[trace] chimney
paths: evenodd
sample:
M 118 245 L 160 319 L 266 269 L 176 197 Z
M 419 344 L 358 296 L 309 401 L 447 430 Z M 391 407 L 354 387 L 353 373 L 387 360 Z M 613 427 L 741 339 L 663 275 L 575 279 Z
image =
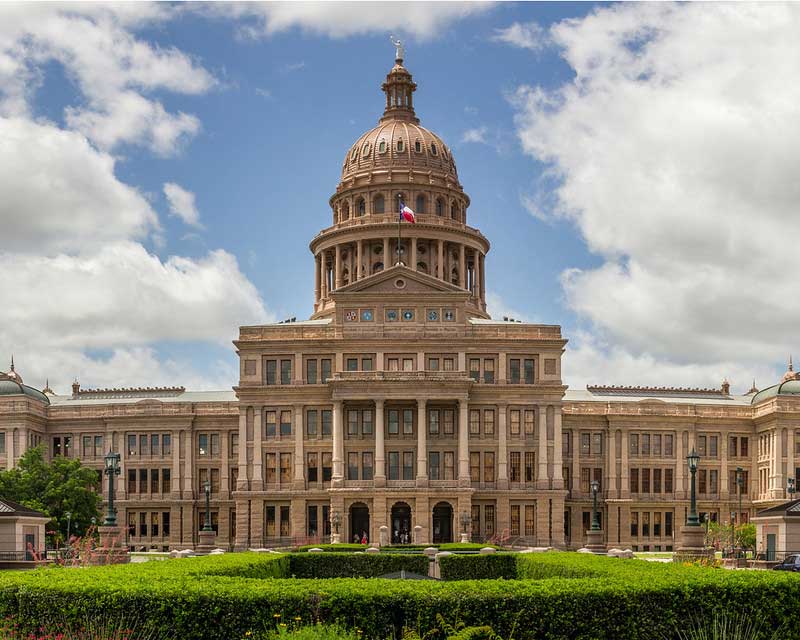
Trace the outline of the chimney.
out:
M 722 383 L 721 388 L 722 393 L 725 395 L 729 395 L 730 393 L 730 385 L 727 379 L 725 378 Z
M 80 389 L 80 384 L 76 379 L 72 384 L 72 392 L 73 398 L 75 398 L 79 395 Z

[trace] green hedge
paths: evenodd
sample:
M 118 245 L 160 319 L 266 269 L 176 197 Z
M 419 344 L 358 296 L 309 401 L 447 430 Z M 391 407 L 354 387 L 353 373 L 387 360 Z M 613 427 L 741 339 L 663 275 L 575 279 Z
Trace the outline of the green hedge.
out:
M 496 553 L 484 555 L 468 554 L 456 554 L 442 557 L 439 561 L 440 575 L 443 580 L 468 580 L 501 579 L 512 580 L 518 578 L 517 562 L 518 554 Z
M 243 553 L 90 569 L 44 569 L 0 574 L 0 617 L 10 616 L 32 630 L 55 619 L 80 625 L 106 615 L 122 620 L 147 619 L 164 632 L 164 637 L 185 640 L 230 640 L 244 637 L 247 632 L 272 628 L 278 620 L 335 623 L 362 631 L 362 637 L 376 639 L 399 635 L 405 625 L 424 631 L 441 627 L 437 615 L 452 625 L 489 626 L 502 637 L 518 640 L 674 640 L 678 626 L 691 616 L 701 619 L 720 609 L 743 614 L 760 623 L 763 631 L 755 640 L 789 640 L 793 631 L 772 636 L 772 630 L 796 618 L 796 604 L 800 599 L 800 576 L 776 572 L 733 571 L 600 557 L 571 553 L 517 554 L 517 573 L 526 580 L 462 580 L 450 582 L 348 579 L 286 579 L 278 577 L 291 568 L 292 556 Z M 563 577 L 566 566 L 574 577 Z
M 441 543 L 439 544 L 417 545 L 413 544 L 399 545 L 393 545 L 381 547 L 381 552 L 420 552 L 427 548 L 432 547 L 437 548 L 441 551 L 478 551 L 484 547 L 501 548 L 494 545 L 475 543 Z M 341 543 L 339 544 L 330 544 L 304 545 L 297 548 L 297 552 L 306 552 L 311 549 L 318 548 L 326 552 L 344 552 L 365 551 L 367 545 L 351 543 Z
M 425 555 L 369 554 L 341 553 L 300 553 L 291 555 L 289 563 L 289 572 L 291 576 L 298 578 L 333 578 L 354 577 L 373 578 L 403 570 L 420 574 L 427 576 L 429 561 Z

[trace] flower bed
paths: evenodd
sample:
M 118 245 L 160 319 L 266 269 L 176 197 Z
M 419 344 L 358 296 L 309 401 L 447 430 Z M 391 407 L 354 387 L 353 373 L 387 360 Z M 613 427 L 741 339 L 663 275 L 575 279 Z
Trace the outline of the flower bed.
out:
M 516 561 L 517 579 L 462 580 L 441 582 L 348 578 L 326 579 L 291 579 L 293 555 L 243 553 L 142 564 L 78 569 L 44 569 L 0 575 L 0 616 L 8 616 L 35 629 L 55 619 L 81 623 L 109 613 L 123 619 L 147 619 L 164 631 L 164 637 L 192 640 L 232 640 L 274 625 L 276 620 L 299 619 L 302 623 L 337 622 L 349 628 L 361 630 L 364 638 L 398 637 L 404 625 L 427 630 L 438 626 L 437 615 L 454 624 L 489 625 L 502 637 L 518 640 L 587 640 L 591 639 L 666 640 L 677 637 L 676 630 L 687 615 L 708 616 L 717 610 L 736 611 L 759 620 L 770 633 L 756 638 L 773 638 L 772 631 L 793 618 L 800 591 L 800 577 L 776 572 L 731 571 L 608 558 L 569 553 L 493 555 L 494 560 L 474 560 L 475 556 L 452 556 L 447 560 L 462 577 L 467 574 L 467 564 L 458 569 L 458 563 L 498 563 L 506 567 L 510 557 Z M 322 562 L 344 562 L 344 557 L 325 554 L 303 554 L 305 563 L 314 556 Z M 366 565 L 385 556 L 354 556 Z

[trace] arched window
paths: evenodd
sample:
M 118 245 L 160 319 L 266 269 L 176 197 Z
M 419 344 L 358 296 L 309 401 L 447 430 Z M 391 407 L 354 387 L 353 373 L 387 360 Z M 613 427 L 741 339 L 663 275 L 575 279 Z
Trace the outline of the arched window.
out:
M 358 154 L 358 152 L 357 148 L 354 147 L 351 152 L 351 162 L 355 162 L 357 158 Z
M 456 203 L 452 203 L 451 208 L 451 219 L 456 220 L 458 219 L 458 207 Z
M 343 203 L 341 211 L 342 211 L 342 215 L 341 216 L 342 220 L 347 220 L 350 216 L 350 212 L 349 203 L 345 202 L 346 203 Z
M 436 156 L 437 154 L 438 156 L 438 150 L 436 144 L 432 142 L 430 146 L 432 155 Z
M 378 152 L 382 154 L 386 152 L 386 144 L 385 140 L 381 140 L 379 143 L 378 148 Z
M 381 262 L 375 262 L 373 266 L 373 273 L 376 273 L 384 270 L 384 264 Z
M 415 152 L 420 153 L 422 152 L 422 144 L 420 140 L 416 140 L 415 143 Z
M 425 199 L 424 195 L 419 194 L 416 198 L 416 206 L 415 213 L 425 213 Z
M 385 209 L 385 203 L 384 196 L 379 194 L 380 195 L 375 196 L 373 203 L 373 214 L 380 214 L 384 213 Z
M 427 263 L 423 262 L 418 262 L 417 265 L 417 271 L 427 274 L 428 272 L 428 268 Z
M 444 202 L 441 198 L 437 198 L 436 203 L 436 215 L 439 216 L 443 216 L 444 214 Z
M 359 198 L 358 202 L 357 203 L 357 215 L 360 216 L 364 216 L 366 211 L 366 206 L 365 201 L 363 198 Z
M 362 156 L 365 157 L 369 156 L 370 150 L 370 144 L 371 143 L 367 142 L 363 145 L 362 150 Z
M 404 151 L 404 143 L 402 139 L 399 139 L 396 144 L 397 150 L 397 152 L 401 152 L 400 153 Z

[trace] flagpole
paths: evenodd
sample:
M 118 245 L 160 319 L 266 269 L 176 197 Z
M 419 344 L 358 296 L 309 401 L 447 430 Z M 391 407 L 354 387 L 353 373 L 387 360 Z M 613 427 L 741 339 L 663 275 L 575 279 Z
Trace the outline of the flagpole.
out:
M 397 265 L 401 265 L 401 229 L 402 213 L 400 205 L 401 205 L 401 196 L 402 195 L 398 194 L 398 229 L 397 252 Z

